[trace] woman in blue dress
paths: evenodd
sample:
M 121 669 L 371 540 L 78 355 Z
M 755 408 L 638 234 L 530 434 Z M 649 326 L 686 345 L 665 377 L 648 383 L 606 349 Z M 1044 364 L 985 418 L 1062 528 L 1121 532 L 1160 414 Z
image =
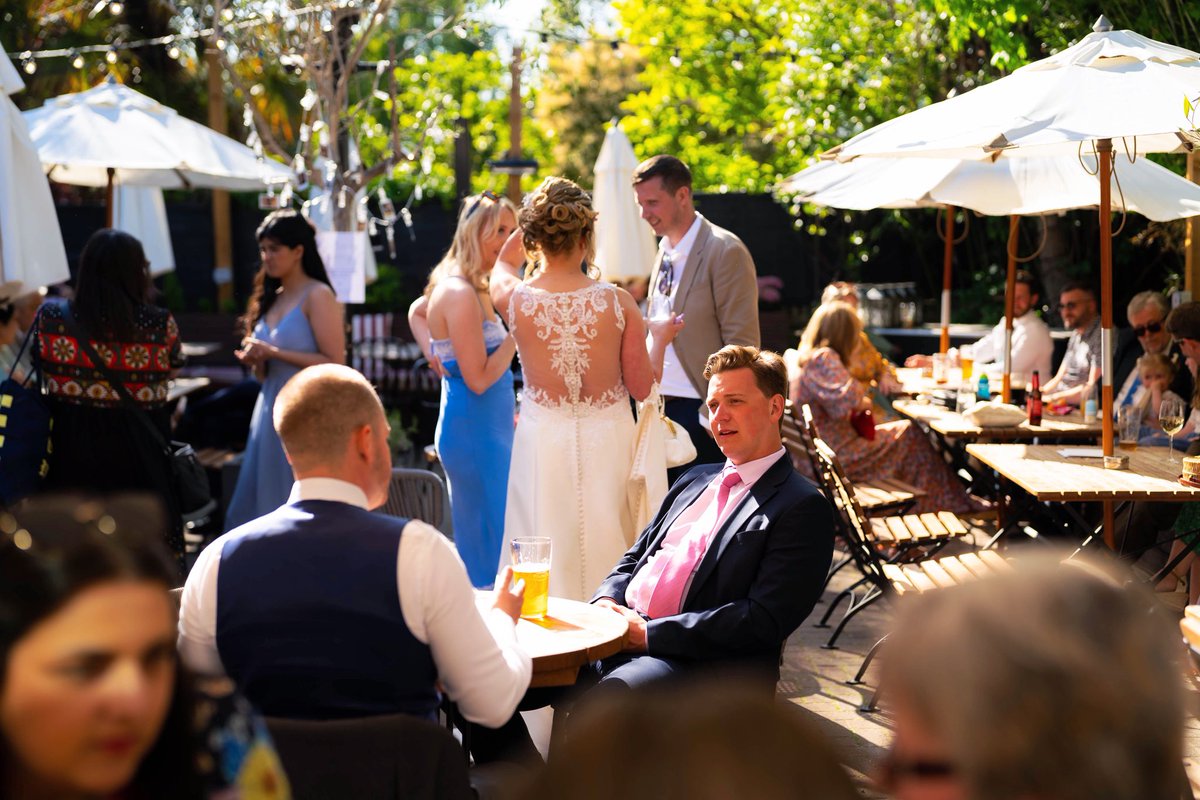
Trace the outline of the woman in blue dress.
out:
M 515 209 L 509 200 L 487 191 L 464 202 L 452 246 L 431 274 L 423 297 L 409 309 L 410 326 L 433 366 L 443 376 L 440 415 L 435 436 L 436 448 L 448 479 L 455 542 L 473 584 L 482 588 L 494 584 L 503 532 L 514 419 L 514 396 L 511 366 L 516 346 L 492 306 L 488 291 L 488 276 L 502 245 L 516 225 Z
M 345 339 L 343 310 L 334 293 L 316 244 L 315 229 L 296 211 L 286 210 L 270 213 L 256 232 L 262 262 L 244 320 L 246 338 L 236 355 L 242 363 L 252 368 L 263 385 L 253 413 L 248 441 L 237 484 L 224 520 L 226 531 L 278 508 L 288 500 L 294 478 L 273 425 L 272 413 L 276 395 L 289 378 L 305 367 L 328 362 L 344 363 Z

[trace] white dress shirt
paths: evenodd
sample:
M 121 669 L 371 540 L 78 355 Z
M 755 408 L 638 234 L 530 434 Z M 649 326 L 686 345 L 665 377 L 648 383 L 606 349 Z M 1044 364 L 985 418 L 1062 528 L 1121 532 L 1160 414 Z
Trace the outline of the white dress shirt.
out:
M 701 225 L 701 217 L 697 213 L 689 229 L 675 246 L 671 246 L 666 235 L 660 241 L 660 250 L 672 263 L 672 290 L 667 299 L 671 307 L 678 293 L 690 253 L 698 235 Z M 660 385 L 661 394 L 665 396 L 700 398 L 678 359 L 673 344 L 668 344 L 665 350 L 662 378 Z M 648 305 L 653 308 L 653 295 L 660 295 L 657 285 L 650 287 L 651 299 Z
M 1054 346 L 1048 325 L 1031 309 L 1020 317 L 1015 317 L 1013 323 L 1011 370 L 1015 384 L 1028 383 L 1034 370 L 1039 371 L 1042 382 L 1049 380 L 1054 374 L 1051 368 Z M 989 333 L 973 344 L 973 354 L 976 373 L 990 372 L 1003 372 L 1005 324 L 1002 319 Z
M 532 672 L 532 658 L 517 644 L 513 619 L 494 607 L 482 616 L 464 565 L 454 548 L 437 529 L 414 519 L 404 527 L 397 556 L 398 599 L 405 624 L 416 639 L 430 647 L 441 686 L 469 721 L 495 728 L 508 721 L 529 685 Z M 237 528 L 214 541 L 200 555 L 184 586 L 179 621 L 179 649 L 184 662 L 193 670 L 205 675 L 225 675 L 216 643 L 217 581 L 223 544 L 239 535 Z M 288 501 L 321 500 L 341 502 L 367 509 L 367 497 L 357 485 L 330 478 L 310 478 L 296 482 Z M 347 547 L 352 546 L 354 531 L 346 531 Z

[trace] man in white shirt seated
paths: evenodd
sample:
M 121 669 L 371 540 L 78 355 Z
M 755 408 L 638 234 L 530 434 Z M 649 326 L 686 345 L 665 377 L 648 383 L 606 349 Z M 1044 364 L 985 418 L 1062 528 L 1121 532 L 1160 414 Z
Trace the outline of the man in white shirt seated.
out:
M 508 723 L 529 685 L 533 662 L 514 637 L 524 590 L 510 591 L 511 567 L 500 574 L 491 608 L 482 614 L 463 564 L 452 545 L 431 525 L 370 512 L 386 500 L 391 471 L 387 421 L 375 391 L 360 373 L 343 365 L 325 364 L 305 369 L 287 383 L 274 404 L 274 422 L 297 480 L 287 504 L 220 537 L 201 553 L 183 589 L 179 627 L 180 652 L 188 665 L 202 674 L 229 676 L 264 715 L 300 719 L 331 719 L 402 713 L 433 719 L 444 691 L 467 720 L 493 729 Z
M 1052 376 L 1053 343 L 1049 327 L 1036 313 L 1039 300 L 1034 277 L 1029 272 L 1017 271 L 1013 298 L 1013 325 L 1011 359 L 1011 373 L 1014 386 L 1025 386 L 1029 381 L 1033 371 L 1038 371 L 1043 382 Z M 1005 333 L 1005 322 L 1002 318 L 989 333 L 971 345 L 971 351 L 974 362 L 974 374 L 998 374 L 1003 372 Z M 922 367 L 929 365 L 931 357 L 927 355 L 910 356 L 905 366 Z M 951 363 L 956 364 L 961 351 L 951 349 Z

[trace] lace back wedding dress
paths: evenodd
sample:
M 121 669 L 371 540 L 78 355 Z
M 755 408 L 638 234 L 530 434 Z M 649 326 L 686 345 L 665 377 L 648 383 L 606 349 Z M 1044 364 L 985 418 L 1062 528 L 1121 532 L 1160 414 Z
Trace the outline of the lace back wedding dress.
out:
M 626 321 L 614 286 L 598 282 L 571 292 L 547 292 L 520 283 L 509 302 L 508 323 L 517 343 L 524 376 L 524 389 L 511 460 L 501 563 L 508 563 L 510 539 L 522 536 L 546 536 L 553 540 L 550 591 L 554 596 L 588 600 L 632 542 L 635 534 L 626 496 L 633 447 L 634 421 L 621 370 L 621 343 Z

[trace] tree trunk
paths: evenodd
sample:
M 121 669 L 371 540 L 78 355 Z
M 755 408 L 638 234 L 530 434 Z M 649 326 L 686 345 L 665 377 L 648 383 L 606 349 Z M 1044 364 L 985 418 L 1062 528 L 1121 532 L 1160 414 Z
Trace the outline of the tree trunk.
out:
M 1046 243 L 1038 260 L 1040 277 L 1043 292 L 1041 300 L 1053 308 L 1056 304 L 1062 287 L 1071 280 L 1067 272 L 1070 250 L 1070 233 L 1061 215 L 1044 215 L 1046 230 Z

